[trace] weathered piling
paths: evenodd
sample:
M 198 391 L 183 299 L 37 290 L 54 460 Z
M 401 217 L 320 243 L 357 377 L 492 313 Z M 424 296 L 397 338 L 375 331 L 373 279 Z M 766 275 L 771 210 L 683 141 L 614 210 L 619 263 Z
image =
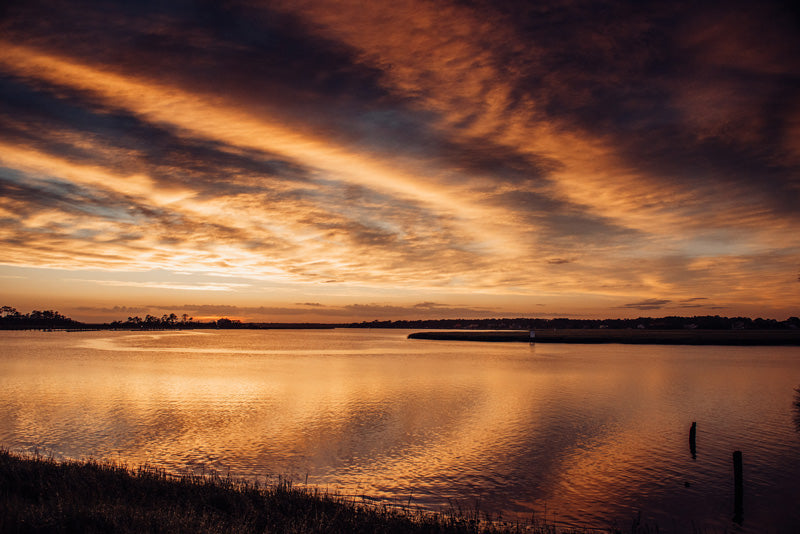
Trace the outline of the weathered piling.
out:
M 743 468 L 742 451 L 733 451 L 734 477 L 735 492 L 734 515 L 734 521 L 739 524 L 741 524 L 743 520 Z
M 692 459 L 696 459 L 696 422 L 692 422 L 689 434 L 689 441 L 690 451 Z

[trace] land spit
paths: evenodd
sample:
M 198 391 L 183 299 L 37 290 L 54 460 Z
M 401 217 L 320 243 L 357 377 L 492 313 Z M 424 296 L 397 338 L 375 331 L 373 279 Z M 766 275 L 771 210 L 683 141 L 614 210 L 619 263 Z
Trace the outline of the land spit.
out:
M 800 330 L 701 330 L 697 329 L 675 330 L 621 329 L 543 329 L 534 331 L 535 337 L 531 337 L 530 331 L 475 331 L 471 330 L 457 331 L 429 331 L 412 333 L 407 337 L 412 339 L 495 342 L 576 343 L 590 344 L 607 343 L 683 345 L 773 346 L 800 346 Z

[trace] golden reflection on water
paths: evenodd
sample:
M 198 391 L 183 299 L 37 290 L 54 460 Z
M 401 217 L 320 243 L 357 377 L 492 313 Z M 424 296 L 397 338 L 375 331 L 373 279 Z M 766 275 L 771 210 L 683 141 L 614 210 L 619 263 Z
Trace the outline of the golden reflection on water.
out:
M 479 497 L 486 509 L 511 515 L 557 509 L 563 521 L 607 521 L 610 516 L 629 518 L 644 507 L 663 522 L 678 511 L 699 524 L 721 525 L 726 520 L 730 451 L 741 448 L 752 472 L 748 495 L 763 493 L 777 501 L 800 496 L 784 465 L 800 460 L 791 404 L 800 369 L 796 349 L 758 351 L 740 348 L 523 345 L 420 342 L 405 339 L 405 332 L 271 331 L 266 332 L 92 333 L 9 333 L 0 352 L 0 445 L 20 449 L 42 448 L 64 456 L 108 458 L 135 464 L 147 463 L 174 470 L 219 471 L 241 476 L 285 475 L 348 492 L 405 500 L 413 494 L 417 503 L 435 507 L 453 500 L 467 504 Z M 698 421 L 698 459 L 692 460 L 687 446 L 690 422 Z M 776 515 L 774 510 L 760 512 L 751 506 L 749 517 Z M 771 489 L 773 482 L 783 480 L 793 488 Z

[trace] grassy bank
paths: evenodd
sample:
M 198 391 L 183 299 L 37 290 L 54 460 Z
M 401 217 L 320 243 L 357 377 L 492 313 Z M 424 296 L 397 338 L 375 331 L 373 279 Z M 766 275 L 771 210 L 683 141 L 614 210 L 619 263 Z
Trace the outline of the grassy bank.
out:
M 637 329 L 562 329 L 556 330 L 544 329 L 535 331 L 535 343 L 584 343 L 588 344 L 605 343 L 645 344 L 754 346 L 800 346 L 800 330 L 659 330 Z M 414 339 L 497 342 L 530 342 L 529 331 L 433 331 L 412 333 L 407 337 Z
M 0 450 L 0 532 L 5 533 L 305 533 L 513 533 L 551 534 L 586 533 L 594 531 L 561 529 L 546 523 L 503 523 L 489 520 L 477 511 L 434 514 L 382 505 L 364 504 L 358 500 L 295 487 L 285 482 L 266 487 L 219 477 L 175 476 L 153 468 L 131 469 L 117 465 L 94 462 L 58 461 L 40 457 L 23 457 Z M 639 533 L 647 530 L 635 525 L 625 532 Z

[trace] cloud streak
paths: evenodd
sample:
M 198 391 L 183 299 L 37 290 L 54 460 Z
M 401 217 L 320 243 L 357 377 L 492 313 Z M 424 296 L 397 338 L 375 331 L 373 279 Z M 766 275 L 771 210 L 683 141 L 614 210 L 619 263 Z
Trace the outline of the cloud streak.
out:
M 622 308 L 642 310 L 651 310 L 660 309 L 673 301 L 666 299 L 647 299 L 642 301 L 623 305 Z
M 131 287 L 153 289 L 167 289 L 193 291 L 230 291 L 250 286 L 248 284 L 220 283 L 181 284 L 165 282 L 142 282 L 111 280 L 80 280 L 83 282 L 91 282 L 102 286 L 123 287 Z
M 516 313 L 529 310 L 532 298 L 579 315 L 671 307 L 727 306 L 744 314 L 789 313 L 796 302 L 800 181 L 797 34 L 781 3 L 737 3 L 736 9 L 668 2 L 646 7 L 611 1 L 602 8 L 585 3 L 395 2 L 232 2 L 199 10 L 182 3 L 115 6 L 80 0 L 76 2 L 25 2 L 9 6 L 0 26 L 0 240 L 5 268 L 85 271 L 99 299 L 115 288 L 173 291 L 199 290 L 232 298 L 230 305 L 256 310 L 241 299 L 261 299 L 272 309 L 334 309 L 382 317 L 396 306 L 445 315 L 487 309 Z M 238 279 L 182 284 L 158 273 L 181 273 Z M 427 298 L 471 304 L 416 307 Z M 118 284 L 91 272 L 112 273 Z

